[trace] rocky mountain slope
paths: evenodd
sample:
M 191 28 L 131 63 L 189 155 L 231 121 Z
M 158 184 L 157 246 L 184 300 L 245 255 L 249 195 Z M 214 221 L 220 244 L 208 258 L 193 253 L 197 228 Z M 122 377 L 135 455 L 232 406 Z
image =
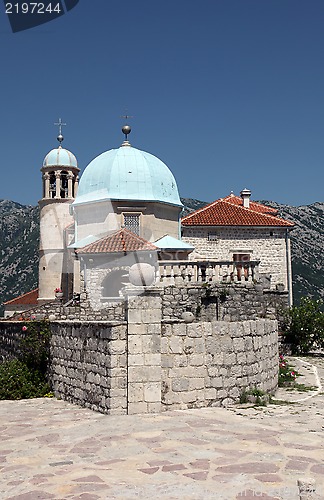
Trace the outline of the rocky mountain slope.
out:
M 39 214 L 38 207 L 20 205 L 16 202 L 4 200 L 0 200 L 0 250 L 1 254 L 0 265 L 0 308 L 3 302 L 33 289 L 37 286 L 38 262 L 39 220 Z
M 39 214 L 38 207 L 26 206 L 12 201 L 0 200 L 0 249 L 1 253 L 0 266 L 0 303 L 31 290 L 37 286 L 39 226 Z M 278 209 L 281 216 L 295 223 L 296 227 L 291 233 L 292 245 L 293 275 L 295 300 L 299 301 L 300 297 L 306 295 L 324 298 L 324 261 L 323 257 L 324 239 L 324 202 L 318 203 L 307 206 L 293 207 L 272 202 L 262 202 Z M 204 206 L 206 202 L 183 197 L 182 201 L 185 207 L 185 214 Z

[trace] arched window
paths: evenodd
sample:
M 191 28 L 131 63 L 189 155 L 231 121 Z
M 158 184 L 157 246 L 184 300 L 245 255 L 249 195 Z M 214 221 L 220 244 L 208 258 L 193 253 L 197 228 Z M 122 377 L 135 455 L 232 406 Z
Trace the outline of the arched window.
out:
M 56 181 L 55 172 L 53 171 L 49 173 L 49 196 L 50 198 L 54 198 L 56 195 Z
M 68 172 L 64 171 L 62 171 L 61 174 L 61 182 L 60 197 L 63 198 L 67 198 L 68 196 Z

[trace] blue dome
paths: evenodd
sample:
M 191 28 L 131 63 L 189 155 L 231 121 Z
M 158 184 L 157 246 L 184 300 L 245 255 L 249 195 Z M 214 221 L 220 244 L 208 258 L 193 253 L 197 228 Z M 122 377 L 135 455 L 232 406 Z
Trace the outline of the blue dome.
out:
M 98 201 L 111 200 L 157 201 L 178 206 L 182 206 L 174 176 L 166 165 L 156 157 L 148 153 L 129 146 L 123 146 L 118 149 L 114 149 L 103 153 L 90 162 L 81 178 L 77 196 L 73 204 L 76 205 Z
M 59 146 L 57 149 L 54 149 L 49 152 L 44 159 L 43 167 L 55 166 L 70 167 L 77 167 L 77 162 L 76 158 L 70 151 Z

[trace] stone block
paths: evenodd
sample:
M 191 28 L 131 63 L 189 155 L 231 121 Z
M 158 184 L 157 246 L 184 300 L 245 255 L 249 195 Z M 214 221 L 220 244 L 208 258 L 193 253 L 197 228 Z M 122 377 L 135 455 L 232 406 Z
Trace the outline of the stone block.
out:
M 161 340 L 161 353 L 166 354 L 170 353 L 169 352 L 169 342 L 168 338 L 164 337 L 162 337 Z
M 147 413 L 160 413 L 161 411 L 161 403 L 159 402 L 155 402 L 153 403 L 147 403 Z
M 205 359 L 204 354 L 193 354 L 188 356 L 189 365 L 192 366 L 200 366 L 205 365 Z
M 180 355 L 175 354 L 177 355 L 172 355 L 168 356 L 173 360 L 173 366 L 176 367 L 183 367 L 188 366 L 188 359 L 186 355 L 184 354 L 178 354 Z
M 127 390 L 118 388 L 119 389 L 111 389 L 109 393 L 110 397 L 113 398 L 126 398 L 126 391 Z
M 128 378 L 129 382 L 159 382 L 161 379 L 161 367 L 139 366 L 129 367 L 128 374 Z
M 242 365 L 246 363 L 246 353 L 244 352 L 240 352 L 239 354 L 238 352 L 236 356 L 237 360 L 237 364 Z
M 171 388 L 172 386 L 172 391 L 177 392 L 188 391 L 189 387 L 189 379 L 187 378 L 176 378 L 178 379 L 173 379 L 172 381 Z
M 128 405 L 128 413 L 129 415 L 140 414 L 146 414 L 148 409 L 147 403 L 143 402 L 134 402 L 136 403 L 129 402 Z
M 126 345 L 125 341 L 119 341 L 115 340 L 117 341 L 111 341 L 109 345 L 109 350 L 110 354 L 114 355 L 115 354 L 122 354 L 126 352 Z
M 126 408 L 127 402 L 127 401 L 126 397 L 122 397 L 120 398 L 114 397 L 116 398 L 110 398 L 110 407 L 111 409 L 115 409 L 120 408 L 118 409 Z
M 231 352 L 232 353 L 228 352 L 224 354 L 224 365 L 229 366 L 234 365 L 236 362 L 236 357 L 235 353 Z
M 242 367 L 239 365 L 235 365 L 230 368 L 230 376 L 236 378 L 241 376 L 242 374 Z
M 253 341 L 251 337 L 245 337 L 244 340 L 244 347 L 245 351 L 249 351 L 249 350 L 253 349 Z
M 132 403 L 139 402 L 143 402 L 144 400 L 144 384 L 142 383 L 129 383 L 128 386 L 128 401 Z
M 183 352 L 183 341 L 182 337 L 176 337 L 174 336 L 170 338 L 169 343 L 169 352 L 175 354 L 182 354 Z
M 146 327 L 146 334 L 156 334 L 160 336 L 161 336 L 161 325 L 159 321 L 158 323 L 148 324 Z
M 161 367 L 164 368 L 173 368 L 173 357 L 171 356 L 166 355 L 162 355 L 161 358 Z
M 244 339 L 242 338 L 235 338 L 233 339 L 233 343 L 234 351 L 236 352 L 240 352 L 244 351 L 245 347 Z
M 168 406 L 172 406 L 172 408 L 176 408 L 175 406 L 176 404 L 181 402 L 181 397 L 182 399 L 183 394 L 179 392 L 169 392 L 162 397 L 162 402 L 163 404 Z
M 142 310 L 130 309 L 127 311 L 127 319 L 129 324 L 133 323 L 138 324 L 142 324 Z
M 194 403 L 197 399 L 197 392 L 196 390 L 193 390 L 189 391 L 180 393 L 176 393 L 180 396 L 181 402 L 186 404 L 186 405 Z
M 149 335 L 149 334 L 142 337 L 142 345 L 143 353 L 146 354 L 159 354 L 161 351 L 161 338 L 159 335 L 155 334 Z
M 208 400 L 212 400 L 216 399 L 217 393 L 216 389 L 214 388 L 206 388 L 204 391 L 204 399 Z
M 126 408 L 122 408 L 110 409 L 110 407 L 107 413 L 110 415 L 115 416 L 121 415 L 125 415 L 127 414 L 127 410 Z
M 219 376 L 219 377 L 210 378 L 210 385 L 214 388 L 218 389 L 223 387 L 223 378 Z
M 129 336 L 128 334 L 128 350 L 129 354 L 138 354 L 142 353 L 142 337 L 139 335 L 134 335 L 130 334 Z
M 204 339 L 196 338 L 194 340 L 194 353 L 196 354 L 200 354 L 205 353 L 205 344 Z
M 195 338 L 201 337 L 201 332 L 199 329 L 199 323 L 193 323 L 186 326 L 188 326 L 187 333 L 188 337 Z
M 129 323 L 128 326 L 128 336 L 132 336 L 131 335 L 135 336 L 139 336 L 143 335 L 147 333 L 147 325 L 140 323 Z
M 205 379 L 203 378 L 192 378 L 190 379 L 189 380 L 189 391 L 203 389 L 205 388 Z
M 144 364 L 144 355 L 142 354 L 129 354 L 128 358 L 128 362 L 129 366 L 143 366 Z
M 161 310 L 159 309 L 149 309 L 141 311 L 142 322 L 147 324 L 156 323 L 160 323 L 161 321 Z
M 162 325 L 161 332 L 161 333 L 163 337 L 168 337 L 172 335 L 173 334 L 172 329 L 172 325 L 163 323 Z
M 144 383 L 144 401 L 148 403 L 159 403 L 161 400 L 161 385 L 160 381 L 155 383 Z
M 144 364 L 147 366 L 161 366 L 161 354 L 157 353 L 158 354 L 144 354 Z

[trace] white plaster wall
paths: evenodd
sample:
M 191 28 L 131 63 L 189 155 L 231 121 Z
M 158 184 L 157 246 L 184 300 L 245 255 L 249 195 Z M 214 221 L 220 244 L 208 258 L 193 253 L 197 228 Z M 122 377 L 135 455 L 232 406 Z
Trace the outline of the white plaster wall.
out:
M 285 229 L 257 228 L 246 228 L 224 227 L 226 228 L 183 227 L 183 240 L 196 248 L 189 257 L 190 260 L 211 259 L 232 261 L 234 253 L 249 253 L 252 260 L 260 260 L 260 273 L 267 273 L 271 274 L 271 282 L 273 288 L 278 283 L 283 283 L 287 290 L 287 263 L 286 252 Z M 217 241 L 208 241 L 208 232 L 217 233 Z

